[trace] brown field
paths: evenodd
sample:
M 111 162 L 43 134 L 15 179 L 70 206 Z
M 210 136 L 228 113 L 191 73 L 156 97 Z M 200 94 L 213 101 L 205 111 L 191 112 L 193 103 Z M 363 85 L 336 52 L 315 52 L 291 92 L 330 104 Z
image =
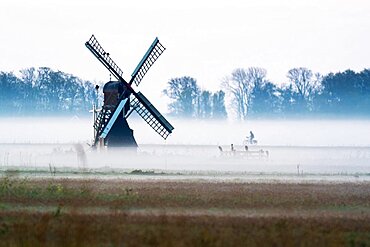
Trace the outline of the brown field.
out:
M 131 180 L 127 179 L 114 180 L 84 179 L 32 179 L 14 178 L 9 177 L 0 177 L 0 246 L 370 246 L 370 183 L 319 183 L 313 184 L 301 183 L 241 183 L 202 181 Z

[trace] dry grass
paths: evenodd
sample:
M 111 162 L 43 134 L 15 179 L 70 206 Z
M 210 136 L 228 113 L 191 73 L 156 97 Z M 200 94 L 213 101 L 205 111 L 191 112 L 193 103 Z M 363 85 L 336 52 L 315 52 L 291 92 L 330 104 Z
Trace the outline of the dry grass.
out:
M 370 183 L 355 184 L 286 184 L 186 182 L 160 181 L 57 179 L 32 180 L 3 177 L 0 181 L 0 246 L 191 246 L 361 246 L 370 246 Z

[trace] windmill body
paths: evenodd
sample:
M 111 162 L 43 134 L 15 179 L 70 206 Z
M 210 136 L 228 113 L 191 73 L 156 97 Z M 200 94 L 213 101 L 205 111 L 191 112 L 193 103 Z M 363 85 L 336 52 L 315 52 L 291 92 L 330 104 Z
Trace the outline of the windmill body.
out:
M 165 139 L 172 133 L 173 127 L 160 113 L 141 92 L 136 92 L 132 87 L 133 82 L 137 87 L 149 69 L 163 52 L 165 49 L 156 38 L 134 71 L 129 82 L 125 81 L 122 76 L 123 72 L 111 58 L 109 53 L 105 52 L 101 45 L 97 40 L 93 34 L 90 39 L 84 44 L 109 71 L 118 81 L 110 81 L 105 84 L 103 89 L 104 97 L 104 103 L 98 114 L 97 113 L 94 106 L 94 137 L 93 146 L 96 147 L 98 143 L 108 146 L 129 147 L 138 147 L 133 134 L 133 130 L 128 126 L 127 119 L 134 110 L 139 116 L 155 131 L 163 138 Z
M 124 106 L 122 111 L 119 114 L 116 120 L 113 124 L 112 127 L 107 135 L 104 139 L 104 145 L 112 147 L 124 147 L 137 148 L 137 144 L 133 134 L 133 130 L 129 126 L 124 114 L 129 112 L 130 108 L 129 96 L 130 94 L 125 86 L 123 82 L 117 81 L 109 81 L 104 85 L 103 89 L 104 99 L 104 103 L 103 107 L 112 111 L 115 109 L 120 102 L 120 99 L 128 99 Z

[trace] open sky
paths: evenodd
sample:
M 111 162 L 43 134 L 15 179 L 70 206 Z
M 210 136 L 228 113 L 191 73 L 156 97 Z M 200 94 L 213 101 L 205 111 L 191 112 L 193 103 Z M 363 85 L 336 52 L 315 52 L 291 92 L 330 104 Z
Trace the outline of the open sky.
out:
M 215 90 L 220 88 L 221 80 L 236 68 L 244 68 L 255 66 L 266 68 L 270 80 L 277 83 L 285 83 L 287 71 L 294 67 L 306 67 L 320 73 L 337 72 L 350 68 L 357 71 L 370 67 L 370 1 L 366 0 L 195 0 L 180 1 L 160 0 L 139 0 L 133 1 L 108 0 L 1 0 L 0 9 L 0 71 L 15 71 L 23 68 L 45 66 L 73 74 L 87 80 L 105 81 L 109 80 L 109 73 L 83 45 L 93 33 L 124 72 L 127 80 L 153 40 L 157 36 L 167 49 L 151 69 L 138 88 L 161 110 L 166 107 L 161 97 L 161 92 L 170 78 L 188 75 L 196 78 L 203 89 Z

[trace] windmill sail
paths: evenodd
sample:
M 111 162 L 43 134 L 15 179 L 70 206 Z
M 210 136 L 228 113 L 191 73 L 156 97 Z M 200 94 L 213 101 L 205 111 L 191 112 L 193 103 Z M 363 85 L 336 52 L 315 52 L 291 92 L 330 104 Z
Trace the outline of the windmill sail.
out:
M 110 118 L 108 122 L 105 126 L 100 135 L 100 138 L 106 138 L 106 137 L 111 129 L 114 123 L 117 119 L 117 118 L 122 111 L 124 106 L 128 100 L 128 98 L 121 100 L 121 101 Z
M 149 101 L 141 92 L 139 92 L 135 94 L 135 98 L 131 101 L 131 106 L 157 133 L 165 139 L 167 138 L 169 134 L 171 134 L 174 128 L 159 112 Z
M 111 73 L 112 74 L 119 80 L 127 83 L 123 78 L 123 72 L 114 61 L 110 58 L 110 54 L 104 50 L 100 44 L 97 40 L 93 34 L 90 39 L 85 43 L 85 45 L 96 57 Z
M 157 37 L 153 42 L 136 68 L 132 74 L 132 77 L 129 83 L 131 85 L 133 81 L 137 87 L 138 86 L 145 75 L 150 68 L 163 52 L 164 52 L 165 48 L 159 41 Z

